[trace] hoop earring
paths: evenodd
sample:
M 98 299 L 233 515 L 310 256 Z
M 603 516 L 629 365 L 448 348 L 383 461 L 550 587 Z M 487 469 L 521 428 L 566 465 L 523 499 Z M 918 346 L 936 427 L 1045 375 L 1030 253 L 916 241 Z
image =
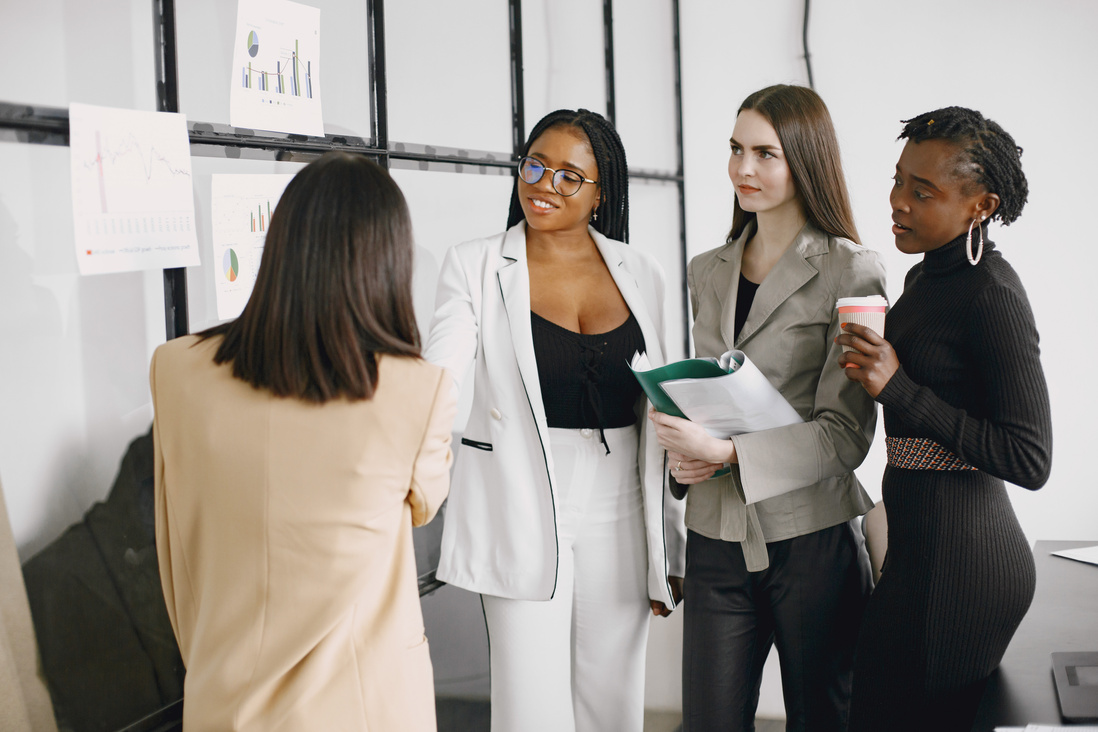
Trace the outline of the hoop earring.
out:
M 976 219 L 974 218 L 970 224 L 966 240 L 966 255 L 970 264 L 974 266 L 979 262 L 982 256 L 984 245 L 984 239 L 982 231 L 982 225 L 983 219 Z M 979 244 L 978 249 L 974 256 L 972 252 L 972 234 L 973 226 L 977 225 L 979 221 Z

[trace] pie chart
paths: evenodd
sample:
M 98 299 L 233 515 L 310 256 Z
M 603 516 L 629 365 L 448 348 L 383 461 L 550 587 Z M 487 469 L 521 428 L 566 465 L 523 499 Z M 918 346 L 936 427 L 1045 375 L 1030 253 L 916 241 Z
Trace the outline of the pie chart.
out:
M 249 32 L 247 40 L 247 49 L 250 56 L 254 58 L 257 55 L 259 48 L 258 34 L 254 30 Z
M 225 253 L 223 261 L 223 268 L 226 279 L 230 282 L 235 282 L 239 275 L 239 264 L 236 252 L 230 248 Z

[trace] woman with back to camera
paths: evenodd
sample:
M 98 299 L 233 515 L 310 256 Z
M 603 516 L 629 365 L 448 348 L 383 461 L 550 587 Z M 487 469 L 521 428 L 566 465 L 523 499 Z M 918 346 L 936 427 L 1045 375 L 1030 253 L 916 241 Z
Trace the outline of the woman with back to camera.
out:
M 687 489 L 688 559 L 684 593 L 683 677 L 684 731 L 753 730 L 763 665 L 774 643 L 781 663 L 788 730 L 845 730 L 854 641 L 869 585 L 868 559 L 855 519 L 874 505 L 852 472 L 866 456 L 875 426 L 875 403 L 843 377 L 833 340 L 838 333 L 837 298 L 884 294 L 885 276 L 875 252 L 859 246 L 830 114 L 822 100 L 807 87 L 776 85 L 751 94 L 740 107 L 732 134 L 729 176 L 736 190 L 733 225 L 724 246 L 693 258 L 688 271 L 697 356 L 714 357 L 734 348 L 744 351 L 805 421 L 799 424 L 719 440 L 687 420 L 651 412 L 660 442 L 668 449 L 676 493 Z M 732 472 L 712 477 L 726 463 Z
M 429 732 L 435 729 L 433 678 L 418 596 L 411 528 L 429 521 L 447 494 L 454 401 L 448 375 L 420 358 L 411 291 L 413 249 L 410 222 L 403 194 L 385 171 L 362 156 L 330 152 L 300 171 L 287 187 L 272 218 L 254 291 L 238 320 L 162 345 L 153 356 L 150 378 L 154 403 L 156 533 L 159 564 L 167 608 L 186 668 L 184 726 L 186 730 L 391 730 Z
M 665 362 L 664 275 L 653 258 L 628 247 L 628 181 L 624 150 L 615 129 L 601 116 L 583 109 L 553 111 L 534 126 L 520 160 L 506 232 L 452 247 L 441 268 L 437 308 L 426 352 L 427 359 L 446 366 L 459 385 L 472 366 L 473 408 L 461 442 L 444 527 L 438 578 L 481 595 L 489 637 L 493 731 L 641 731 L 649 612 L 665 615 L 679 599 L 684 560 L 682 512 L 664 490 L 664 455 L 643 418 L 646 402 L 627 364 L 636 351 L 645 351 L 655 366 Z
M 885 570 L 868 606 L 857 648 L 851 730 L 971 729 L 987 677 L 999 663 L 1034 594 L 1035 570 L 1032 554 L 1006 493 L 1004 480 L 1034 490 L 1046 483 L 1051 465 L 1050 409 L 1033 316 L 1020 278 L 986 237 L 987 223 L 996 218 L 1006 225 L 1019 218 L 1029 190 L 1020 162 L 1021 149 L 998 124 L 969 109 L 951 106 L 907 120 L 899 138 L 907 141 L 898 161 L 890 199 L 896 247 L 902 252 L 924 256 L 907 274 L 904 291 L 887 318 L 888 341 L 866 327 L 849 325 L 837 341 L 857 349 L 840 358 L 848 377 L 884 406 L 888 461 L 882 486 L 889 530 Z

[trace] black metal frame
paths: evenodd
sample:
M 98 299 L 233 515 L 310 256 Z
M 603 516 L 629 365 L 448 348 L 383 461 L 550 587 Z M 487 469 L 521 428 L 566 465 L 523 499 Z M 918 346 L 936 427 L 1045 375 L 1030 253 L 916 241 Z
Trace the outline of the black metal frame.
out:
M 525 141 L 523 53 L 521 0 L 508 0 L 512 110 L 512 150 L 510 156 L 500 153 L 390 142 L 388 131 L 387 84 L 385 56 L 384 0 L 366 0 L 371 121 L 371 139 L 337 135 L 318 137 L 237 129 L 227 125 L 189 121 L 188 126 L 192 155 L 222 156 L 230 149 L 240 156 L 307 162 L 332 149 L 367 154 L 385 167 L 425 166 L 462 173 L 473 172 L 510 174 Z M 0 102 L 0 140 L 65 146 L 69 144 L 68 109 Z M 157 111 L 175 112 L 179 110 L 175 0 L 153 0 Z M 672 0 L 674 38 L 677 169 L 675 173 L 630 169 L 630 178 L 675 183 L 679 192 L 680 247 L 684 266 L 686 261 L 685 194 L 683 175 L 681 75 L 681 51 L 679 29 L 679 0 Z M 186 268 L 164 269 L 165 331 L 168 340 L 189 333 Z M 607 118 L 613 122 L 616 115 L 612 0 L 603 0 Z M 683 285 L 684 325 L 688 326 L 688 297 Z M 684 351 L 688 350 L 689 336 L 684 339 Z
M 177 39 L 174 0 L 153 0 L 154 16 L 154 33 L 159 42 L 155 56 L 155 65 L 157 81 L 157 110 L 161 112 L 179 112 L 179 94 L 177 64 Z M 189 333 L 189 316 L 186 275 L 186 267 L 164 269 L 163 274 L 164 282 L 165 328 L 167 340 Z
M 512 153 L 515 160 L 521 155 L 525 142 L 525 109 L 522 32 L 521 0 L 509 0 L 510 68 L 512 103 Z
M 606 117 L 612 124 L 616 124 L 616 107 L 613 36 L 613 19 L 612 0 L 603 0 L 604 60 L 604 68 L 606 88 Z
M 680 252 L 684 273 L 681 289 L 681 298 L 684 328 L 683 333 L 683 354 L 690 355 L 690 326 L 691 322 L 689 296 L 685 275 L 688 254 L 686 241 L 685 190 L 684 174 L 683 121 L 680 24 L 679 0 L 671 0 L 672 6 L 674 73 L 674 91 L 676 110 L 676 145 L 677 157 L 676 162 L 677 174 L 676 179 L 679 197 Z

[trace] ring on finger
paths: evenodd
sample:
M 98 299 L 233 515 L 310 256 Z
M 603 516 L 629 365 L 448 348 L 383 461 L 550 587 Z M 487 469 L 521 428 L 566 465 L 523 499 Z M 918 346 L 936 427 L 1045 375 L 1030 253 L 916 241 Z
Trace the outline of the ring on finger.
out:
M 682 469 L 682 465 L 681 460 L 679 460 L 675 469 L 677 471 L 681 471 Z

